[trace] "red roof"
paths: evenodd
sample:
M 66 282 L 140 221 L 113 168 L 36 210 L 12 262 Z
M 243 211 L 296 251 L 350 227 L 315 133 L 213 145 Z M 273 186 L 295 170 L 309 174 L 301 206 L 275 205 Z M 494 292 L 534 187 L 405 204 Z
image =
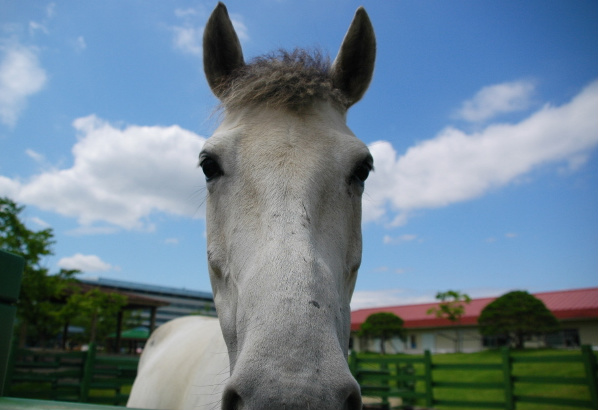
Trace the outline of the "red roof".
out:
M 598 318 L 598 287 L 572 290 L 537 293 L 533 295 L 542 300 L 549 310 L 559 319 L 571 319 Z M 438 302 L 423 304 L 398 306 L 380 307 L 356 310 L 351 313 L 351 330 L 358 330 L 369 315 L 379 312 L 392 312 L 404 320 L 404 327 L 409 328 L 438 327 L 451 326 L 452 322 L 446 319 L 437 318 L 434 314 L 425 313 L 431 308 L 438 306 Z M 480 314 L 484 307 L 498 297 L 472 299 L 469 305 L 465 305 L 465 313 L 461 319 L 461 325 L 475 325 Z

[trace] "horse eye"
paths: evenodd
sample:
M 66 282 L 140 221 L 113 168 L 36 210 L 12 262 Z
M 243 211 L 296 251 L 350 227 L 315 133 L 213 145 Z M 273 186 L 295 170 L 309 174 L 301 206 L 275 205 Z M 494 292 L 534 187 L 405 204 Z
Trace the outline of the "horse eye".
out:
M 222 175 L 223 173 L 218 163 L 214 159 L 209 157 L 205 157 L 205 158 L 201 160 L 200 165 L 207 181 L 209 181 L 217 177 Z
M 362 164 L 355 169 L 354 175 L 359 181 L 364 182 L 368 178 L 370 170 L 369 167 L 366 166 Z
M 373 168 L 372 161 L 368 159 L 363 161 L 357 165 L 353 172 L 352 176 L 354 180 L 356 180 L 359 184 L 363 186 Z

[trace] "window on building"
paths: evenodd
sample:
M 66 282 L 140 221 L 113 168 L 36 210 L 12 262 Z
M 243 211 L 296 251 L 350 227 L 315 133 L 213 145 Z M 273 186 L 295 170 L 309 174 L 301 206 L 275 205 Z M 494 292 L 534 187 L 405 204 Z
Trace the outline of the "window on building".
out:
M 548 347 L 577 347 L 580 345 L 580 341 L 578 329 L 562 329 L 560 331 L 546 335 L 545 342 Z
M 409 336 L 409 344 L 411 349 L 416 349 L 417 347 L 417 340 L 416 335 L 413 334 Z
M 504 346 L 508 346 L 509 342 L 509 338 L 503 335 L 498 335 L 500 336 L 484 336 L 482 340 L 482 343 L 484 347 L 491 348 L 495 348 Z

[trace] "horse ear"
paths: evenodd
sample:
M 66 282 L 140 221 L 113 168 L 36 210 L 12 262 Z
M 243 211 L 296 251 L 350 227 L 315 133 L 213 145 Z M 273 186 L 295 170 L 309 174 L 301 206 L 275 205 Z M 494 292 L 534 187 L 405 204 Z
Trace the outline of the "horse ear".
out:
M 331 68 L 331 75 L 334 87 L 340 90 L 347 97 L 349 102 L 348 106 L 352 105 L 360 100 L 369 86 L 373 73 L 376 51 L 376 40 L 372 24 L 364 8 L 360 7 L 356 12 L 354 18 L 348 31 L 345 36 L 337 56 L 334 61 Z
M 219 2 L 209 18 L 204 31 L 203 40 L 203 57 L 204 71 L 209 85 L 215 95 L 220 99 L 224 92 L 223 87 L 231 73 L 236 69 L 245 65 L 241 45 L 228 14 L 226 7 L 223 3 Z

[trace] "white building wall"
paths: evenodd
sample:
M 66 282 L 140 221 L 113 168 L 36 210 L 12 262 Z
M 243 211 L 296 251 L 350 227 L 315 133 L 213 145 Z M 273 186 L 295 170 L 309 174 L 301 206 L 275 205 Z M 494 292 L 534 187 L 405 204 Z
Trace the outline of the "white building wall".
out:
M 562 328 L 577 328 L 579 333 L 580 343 L 582 345 L 589 345 L 593 346 L 595 350 L 598 349 L 598 320 L 587 320 L 581 321 L 562 322 Z
M 427 350 L 433 353 L 452 353 L 456 351 L 456 330 L 453 326 L 443 328 L 429 328 L 407 329 L 407 336 L 405 342 L 397 338 L 386 342 L 386 353 L 403 353 L 420 354 Z M 575 329 L 579 333 L 579 345 L 590 345 L 598 349 L 598 319 L 590 319 L 586 320 L 569 320 L 560 322 L 562 329 Z M 477 326 L 461 327 L 462 343 L 461 352 L 468 353 L 484 350 L 483 341 Z M 359 338 L 353 334 L 354 350 L 361 351 L 380 352 L 380 339 L 370 340 Z M 544 347 L 544 340 L 534 338 L 526 342 L 526 347 Z

